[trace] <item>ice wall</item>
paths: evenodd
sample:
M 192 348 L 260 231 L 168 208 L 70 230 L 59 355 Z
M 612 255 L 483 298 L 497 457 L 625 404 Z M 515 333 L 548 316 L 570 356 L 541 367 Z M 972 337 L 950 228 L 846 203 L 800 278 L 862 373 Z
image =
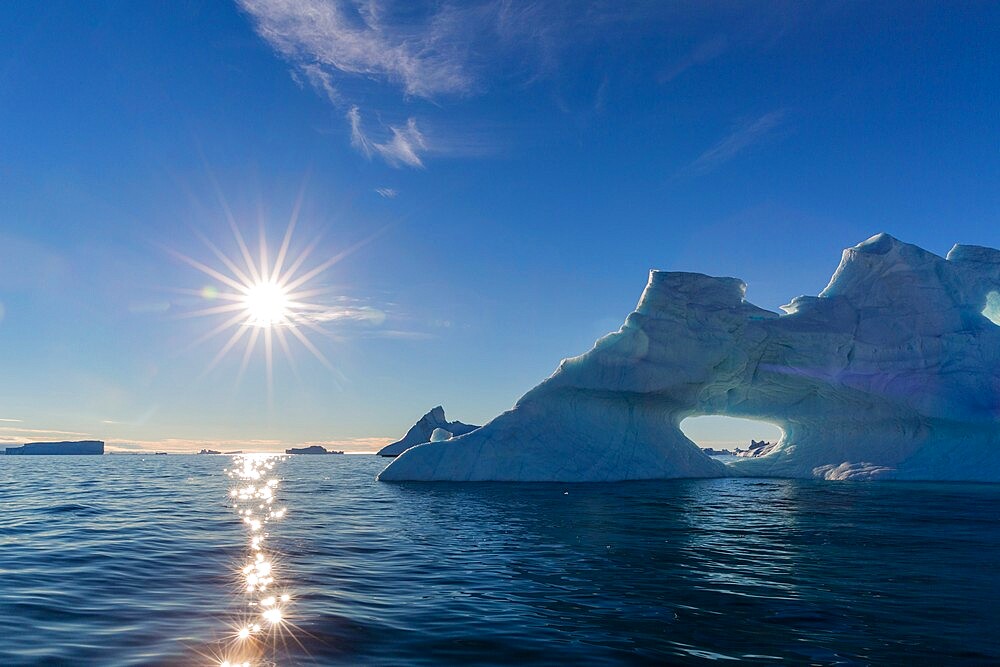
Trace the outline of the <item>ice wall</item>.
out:
M 828 286 L 817 296 L 796 297 L 780 315 L 747 303 L 743 281 L 689 273 L 652 271 L 638 305 L 619 331 L 600 339 L 589 353 L 563 361 L 552 376 L 522 397 L 515 407 L 469 435 L 412 448 L 381 472 L 382 480 L 604 481 L 734 474 L 852 479 L 892 478 L 1000 481 L 1000 465 L 994 463 L 1000 444 L 1000 328 L 983 314 L 1000 285 L 1000 250 L 957 244 L 946 259 L 881 233 L 846 251 Z M 703 454 L 677 427 L 685 417 L 701 414 L 719 414 L 765 420 L 781 426 L 785 435 L 768 456 L 741 460 L 727 467 Z

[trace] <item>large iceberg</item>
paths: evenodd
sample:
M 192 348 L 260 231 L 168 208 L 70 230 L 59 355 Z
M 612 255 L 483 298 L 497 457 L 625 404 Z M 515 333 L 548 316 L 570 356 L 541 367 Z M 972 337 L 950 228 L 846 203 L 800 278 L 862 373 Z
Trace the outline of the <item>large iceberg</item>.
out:
M 4 450 L 6 455 L 103 455 L 105 442 L 94 440 L 80 441 L 36 442 L 14 447 L 8 447 Z
M 481 427 L 477 425 L 470 425 L 459 421 L 447 422 L 443 407 L 439 405 L 428 412 L 409 429 L 403 438 L 386 446 L 377 452 L 378 456 L 389 457 L 395 457 L 411 447 L 434 440 L 434 433 L 439 430 L 448 433 L 444 438 L 444 433 L 438 434 L 437 441 L 444 441 L 451 437 L 464 435 Z
M 828 286 L 817 296 L 797 296 L 780 315 L 747 302 L 742 280 L 691 273 L 652 271 L 641 299 L 618 332 L 605 336 L 586 354 L 563 361 L 553 375 L 523 396 L 513 408 L 469 435 L 410 448 L 379 475 L 382 480 L 596 481 L 734 475 L 875 479 L 1000 481 L 1000 317 L 990 310 L 1000 304 L 1000 250 L 956 244 L 946 259 L 882 233 L 846 251 Z M 706 456 L 678 428 L 684 418 L 708 413 L 771 421 L 783 430 L 783 438 L 763 456 L 742 459 L 727 466 Z

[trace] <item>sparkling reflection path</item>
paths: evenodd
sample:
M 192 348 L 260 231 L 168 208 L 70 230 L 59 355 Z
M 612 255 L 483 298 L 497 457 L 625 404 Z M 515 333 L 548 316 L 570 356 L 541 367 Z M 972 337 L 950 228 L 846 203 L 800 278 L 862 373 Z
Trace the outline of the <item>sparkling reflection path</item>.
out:
M 279 579 L 280 563 L 277 553 L 268 547 L 269 523 L 283 519 L 287 509 L 276 504 L 276 493 L 280 482 L 273 469 L 286 457 L 273 454 L 234 455 L 232 467 L 225 472 L 235 482 L 229 491 L 229 498 L 247 532 L 247 551 L 245 559 L 236 572 L 236 582 L 243 598 L 241 610 L 231 624 L 232 630 L 227 644 L 221 650 L 216 664 L 222 667 L 248 667 L 264 665 L 275 665 L 274 654 L 292 639 L 289 617 L 292 595 Z
M 373 479 L 386 463 L 376 456 L 291 456 L 250 462 L 226 456 L 0 457 L 0 667 L 63 665 L 74 667 L 214 667 L 229 665 L 466 667 L 470 665 L 906 665 L 1000 665 L 1000 485 L 739 479 L 583 484 L 380 484 Z M 270 608 L 282 616 L 276 625 L 263 615 Z M 284 519 L 269 516 L 287 506 Z

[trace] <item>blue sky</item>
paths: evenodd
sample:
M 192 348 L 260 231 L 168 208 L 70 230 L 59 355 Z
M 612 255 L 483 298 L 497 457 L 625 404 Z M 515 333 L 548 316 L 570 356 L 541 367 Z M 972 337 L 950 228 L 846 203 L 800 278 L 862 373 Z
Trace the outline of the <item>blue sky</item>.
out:
M 214 444 L 266 448 L 303 442 L 336 442 L 355 449 L 396 437 L 431 406 L 443 403 L 451 419 L 486 422 L 555 369 L 560 358 L 585 352 L 597 337 L 618 327 L 639 297 L 649 268 L 697 271 L 746 279 L 749 299 L 769 309 L 824 288 L 842 249 L 882 230 L 942 254 L 955 242 L 1000 246 L 1000 64 L 996 47 L 1000 10 L 996 3 L 851 3 L 479 2 L 345 2 L 244 0 L 236 3 L 49 2 L 0 5 L 0 385 L 0 442 L 89 435 L 116 445 L 177 449 Z M 299 202 L 291 255 L 316 242 L 305 268 L 356 247 L 311 282 L 329 290 L 319 297 L 323 334 L 308 334 L 333 371 L 293 339 L 293 364 L 276 352 L 269 386 L 262 345 L 252 352 L 241 375 L 243 341 L 206 373 L 229 334 L 191 346 L 221 319 L 188 315 L 208 305 L 195 291 L 223 286 L 176 256 L 220 266 L 200 235 L 234 258 L 238 253 L 226 209 L 254 249 L 262 226 L 273 252 Z M 698 437 L 725 442 L 759 433 L 709 422 Z

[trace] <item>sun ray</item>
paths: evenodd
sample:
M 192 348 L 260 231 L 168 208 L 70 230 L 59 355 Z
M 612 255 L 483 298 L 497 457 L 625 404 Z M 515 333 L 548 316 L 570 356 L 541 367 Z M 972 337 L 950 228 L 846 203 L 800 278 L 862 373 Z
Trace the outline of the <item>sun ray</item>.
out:
M 273 354 L 272 327 L 265 327 L 264 332 L 265 356 L 268 403 L 269 408 L 273 407 L 274 380 L 273 365 Z
M 238 267 L 236 263 L 224 253 L 201 232 L 195 230 L 196 235 L 209 249 L 233 274 L 240 281 L 244 284 L 250 284 L 252 281 L 244 271 Z
M 263 220 L 259 225 L 258 235 L 259 255 L 260 266 L 259 269 L 259 282 L 270 283 L 269 274 L 270 276 L 268 257 L 268 251 L 267 242 Z
M 215 367 L 246 333 L 249 328 L 245 326 L 241 326 L 236 329 L 231 337 L 223 347 L 219 351 L 205 369 L 199 377 L 202 378 L 208 375 Z
M 386 225 L 379 230 L 330 258 L 318 266 L 292 281 L 282 285 L 287 291 L 291 291 L 302 285 L 328 269 L 337 263 L 366 245 L 376 239 L 388 229 L 390 225 Z
M 184 288 L 167 288 L 166 291 L 175 293 L 206 298 L 206 292 L 205 288 L 198 289 Z M 237 294 L 229 292 L 223 292 L 213 291 L 210 298 L 215 299 L 221 299 L 235 301 L 242 301 L 246 298 L 246 294 Z
M 221 314 L 238 310 L 245 310 L 245 304 L 236 302 L 238 303 L 230 303 L 222 305 L 209 307 L 193 311 L 190 311 L 178 314 L 176 317 L 182 319 L 207 315 Z
M 313 355 L 329 370 L 333 371 L 334 369 L 332 365 L 329 361 L 315 346 L 306 336 L 299 331 L 297 327 L 293 325 L 288 327 L 288 329 Z
M 307 317 L 305 317 L 300 314 L 295 314 L 293 321 L 295 325 L 302 325 L 317 333 L 326 337 L 332 337 L 332 334 L 328 331 L 317 325 L 314 321 Z
M 165 250 L 176 258 L 186 263 L 204 273 L 238 290 L 242 291 L 245 289 L 245 285 L 222 273 L 206 265 L 169 248 Z
M 262 279 L 253 261 L 252 256 L 241 232 L 236 224 L 235 220 L 230 217 L 229 222 L 232 231 L 245 264 L 248 272 L 254 282 L 260 282 Z
M 208 332 L 197 339 L 184 349 L 186 351 L 191 350 L 214 337 L 245 319 L 245 314 L 241 311 L 229 319 L 224 321 L 220 324 Z
M 218 201 L 223 210 L 224 215 L 237 243 L 239 249 L 248 269 L 248 272 L 255 281 L 261 278 L 256 275 L 254 266 L 251 260 L 251 256 L 248 248 L 236 222 L 235 217 L 214 174 L 206 165 L 206 170 L 210 181 L 212 185 Z M 203 161 L 206 159 L 202 156 Z
M 337 289 L 332 286 L 327 286 L 325 287 L 321 287 L 298 291 L 289 291 L 286 296 L 291 300 L 296 300 L 334 293 Z
M 318 245 L 322 237 L 320 235 L 309 244 L 305 248 L 285 271 L 276 281 L 279 285 L 286 286 L 287 282 L 294 276 Z
M 239 387 L 249 364 L 250 357 L 255 346 L 261 330 L 261 327 L 252 327 L 252 331 L 247 343 L 244 353 L 239 371 L 236 380 L 236 386 Z
M 305 193 L 305 183 L 303 183 L 289 219 L 289 223 L 286 229 L 270 278 L 271 281 L 277 281 L 286 257 L 301 208 Z
M 326 310 L 331 309 L 329 305 L 310 303 L 292 300 L 289 300 L 285 302 L 288 307 L 297 310 Z
M 296 363 L 287 339 L 285 336 L 283 327 L 277 327 L 275 331 L 277 338 L 291 369 L 293 374 L 297 380 L 301 381 Z

